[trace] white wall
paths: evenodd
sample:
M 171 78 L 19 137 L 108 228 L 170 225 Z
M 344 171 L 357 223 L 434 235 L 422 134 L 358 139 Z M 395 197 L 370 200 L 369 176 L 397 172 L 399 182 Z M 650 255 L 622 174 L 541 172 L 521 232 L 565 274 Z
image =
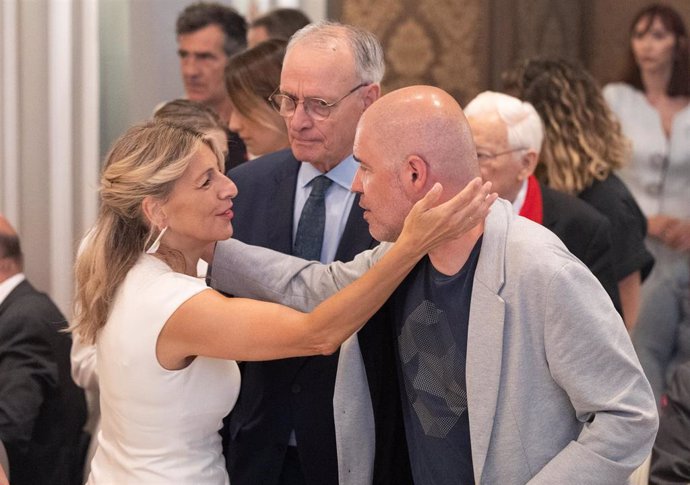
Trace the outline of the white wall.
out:
M 150 117 L 153 108 L 159 103 L 182 96 L 184 92 L 178 65 L 175 31 L 175 22 L 178 15 L 192 0 L 101 0 L 100 5 L 101 107 L 101 152 L 103 156 L 114 140 L 133 123 Z M 275 6 L 302 7 L 312 20 L 324 19 L 326 12 L 326 0 L 216 0 L 235 8 L 245 16 L 251 9 L 261 13 Z
M 0 175 L 0 209 L 20 231 L 25 258 L 25 273 L 38 288 L 48 292 L 63 310 L 68 313 L 72 290 L 72 271 L 74 242 L 93 219 L 97 204 L 95 192 L 98 154 L 98 77 L 96 0 L 1 0 L 0 5 L 3 56 L 0 60 L 0 104 L 3 115 L 0 119 Z

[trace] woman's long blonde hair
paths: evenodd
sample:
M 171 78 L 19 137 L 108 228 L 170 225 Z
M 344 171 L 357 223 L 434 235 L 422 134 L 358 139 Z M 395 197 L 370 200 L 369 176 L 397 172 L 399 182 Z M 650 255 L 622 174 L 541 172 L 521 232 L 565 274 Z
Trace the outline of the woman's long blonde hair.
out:
M 149 196 L 162 200 L 166 199 L 200 147 L 205 144 L 213 150 L 218 160 L 219 170 L 223 168 L 223 157 L 220 145 L 214 137 L 179 125 L 158 121 L 153 121 L 133 126 L 116 141 L 107 157 L 101 180 L 100 194 L 101 204 L 97 221 L 82 243 L 75 267 L 76 287 L 72 331 L 77 332 L 82 340 L 88 343 L 94 343 L 98 332 L 105 324 L 117 291 L 124 278 L 143 252 L 148 242 L 158 230 L 149 223 L 142 210 L 142 201 Z
M 557 190 L 576 195 L 592 185 L 595 180 L 605 180 L 613 171 L 622 167 L 626 161 L 629 153 L 629 143 L 622 133 L 620 125 L 606 103 L 598 85 L 588 72 L 563 60 L 531 59 L 507 77 L 514 81 L 518 97 L 531 103 L 540 115 L 544 124 L 545 136 L 536 172 L 537 177 L 549 186 Z

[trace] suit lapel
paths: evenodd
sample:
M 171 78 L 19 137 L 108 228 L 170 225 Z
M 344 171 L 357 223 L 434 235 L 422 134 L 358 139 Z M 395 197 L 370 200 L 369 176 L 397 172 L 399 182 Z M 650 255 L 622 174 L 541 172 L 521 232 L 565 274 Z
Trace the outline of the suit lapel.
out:
M 504 261 L 505 247 L 509 217 L 512 217 L 512 207 L 498 200 L 494 205 L 486 221 L 481 251 L 477 267 L 473 286 L 469 321 L 466 376 L 473 465 L 476 479 L 479 484 L 485 463 L 495 417 L 501 374 L 505 312 L 505 304 L 499 293 L 505 281 Z
M 16 286 L 7 296 L 0 305 L 0 315 L 2 315 L 13 301 L 18 298 L 22 295 L 29 292 L 33 291 L 33 288 L 28 281 L 25 279 Z
M 359 253 L 376 245 L 378 243 L 370 236 L 368 225 L 363 217 L 363 210 L 359 205 L 360 194 L 357 194 L 355 198 L 340 242 L 335 256 L 335 260 L 340 261 L 350 261 Z
M 269 209 L 264 222 L 268 226 L 267 235 L 267 241 L 269 241 L 272 249 L 288 254 L 292 254 L 293 213 L 295 194 L 295 187 L 300 163 L 291 156 L 294 163 L 286 163 L 282 165 L 282 169 L 274 173 L 274 190 L 270 193 L 264 195 L 272 198 L 274 202 L 269 205 Z

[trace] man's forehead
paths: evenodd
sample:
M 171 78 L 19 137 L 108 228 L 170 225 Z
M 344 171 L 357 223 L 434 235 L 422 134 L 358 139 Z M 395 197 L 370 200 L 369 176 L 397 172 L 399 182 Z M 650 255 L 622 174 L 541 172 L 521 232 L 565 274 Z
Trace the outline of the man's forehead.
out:
M 374 141 L 375 135 L 370 128 L 362 126 L 361 119 L 356 131 L 353 149 L 353 154 L 356 160 L 360 162 L 364 161 L 370 164 L 370 160 L 371 150 L 375 148 L 378 144 Z
M 334 51 L 321 47 L 310 46 L 304 43 L 299 43 L 290 49 L 285 57 L 281 74 L 281 89 L 288 85 L 293 90 L 298 83 L 301 87 L 328 90 L 332 87 L 338 88 L 352 84 L 356 79 L 354 59 L 348 50 L 341 49 Z
M 483 141 L 498 143 L 507 140 L 507 128 L 505 123 L 498 114 L 490 113 L 470 116 L 467 119 L 474 137 L 481 137 Z
M 187 50 L 202 51 L 209 51 L 223 48 L 224 38 L 224 34 L 222 30 L 218 25 L 211 24 L 198 30 L 186 33 L 180 34 L 177 37 L 179 47 L 183 47 Z

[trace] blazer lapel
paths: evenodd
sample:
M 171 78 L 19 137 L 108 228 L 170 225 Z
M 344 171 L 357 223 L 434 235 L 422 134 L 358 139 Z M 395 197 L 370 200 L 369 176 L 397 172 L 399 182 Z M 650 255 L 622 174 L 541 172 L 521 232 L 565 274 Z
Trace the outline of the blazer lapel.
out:
M 368 225 L 363 217 L 363 210 L 359 205 L 360 194 L 357 194 L 355 198 L 339 245 L 335 256 L 335 260 L 340 261 L 351 261 L 357 254 L 378 244 L 369 233 Z
M 0 304 L 0 315 L 2 315 L 13 301 L 26 293 L 33 291 L 33 288 L 28 281 L 25 279 L 16 286 L 6 297 Z
M 512 217 L 512 208 L 504 202 L 496 201 L 486 221 L 481 250 L 474 280 L 469 320 L 466 377 L 468 398 L 468 406 L 473 465 L 476 479 L 479 484 L 485 463 L 495 417 L 501 374 L 505 312 L 505 304 L 499 293 L 505 281 L 504 262 L 505 246 L 509 217 Z
M 275 173 L 274 178 L 275 187 L 273 192 L 265 195 L 267 197 L 271 197 L 274 201 L 270 206 L 265 223 L 268 227 L 267 234 L 267 241 L 271 242 L 270 248 L 287 254 L 292 254 L 293 212 L 295 193 L 295 187 L 300 163 L 292 157 L 295 164 L 287 163 L 283 165 L 285 168 Z

